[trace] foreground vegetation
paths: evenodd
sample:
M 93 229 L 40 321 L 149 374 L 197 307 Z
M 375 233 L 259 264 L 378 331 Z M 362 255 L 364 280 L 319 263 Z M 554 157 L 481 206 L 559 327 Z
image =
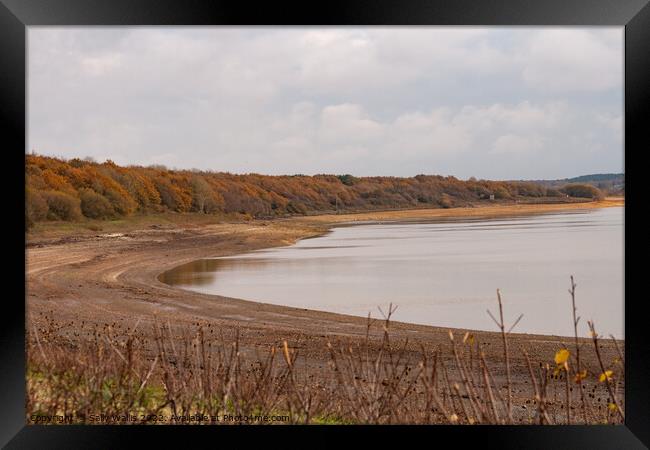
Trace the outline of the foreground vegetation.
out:
M 380 323 L 369 320 L 365 338 L 359 345 L 335 339 L 328 342 L 329 364 L 316 380 L 301 363 L 298 351 L 287 343 L 253 355 L 240 348 L 238 333 L 214 328 L 212 324 L 198 322 L 182 328 L 168 323 L 151 322 L 153 340 L 149 342 L 140 322 L 125 330 L 115 324 L 57 323 L 47 314 L 30 318 L 27 336 L 27 423 L 67 423 L 102 424 L 113 423 L 218 424 L 238 423 L 365 424 L 421 423 L 480 424 L 615 424 L 624 422 L 624 359 L 617 342 L 612 338 L 618 357 L 606 362 L 601 355 L 600 337 L 590 322 L 591 342 L 577 338 L 579 319 L 575 305 L 575 285 L 571 279 L 570 291 L 575 335 L 571 344 L 562 345 L 544 360 L 531 361 L 525 348 L 509 348 L 509 334 L 516 324 L 504 324 L 501 297 L 497 290 L 499 312 L 491 315 L 501 332 L 503 359 L 487 362 L 480 336 L 468 332 L 461 336 L 449 332 L 449 344 L 434 349 L 421 347 L 415 359 L 409 356 L 406 342 L 392 342 L 390 334 L 390 318 L 394 310 L 391 306 Z M 514 394 L 510 364 L 512 352 L 521 352 L 526 359 L 530 380 L 526 392 Z M 598 365 L 592 367 L 584 360 L 585 345 L 592 345 Z
M 213 214 L 236 214 L 257 218 L 267 218 L 337 211 L 356 211 L 421 207 L 442 208 L 466 206 L 479 201 L 541 201 L 546 198 L 556 201 L 569 197 L 601 199 L 604 195 L 596 187 L 586 184 L 570 184 L 559 188 L 528 182 L 489 181 L 472 179 L 465 181 L 449 176 L 420 175 L 410 178 L 382 177 L 356 177 L 349 175 L 314 175 L 270 176 L 254 174 L 240 175 L 192 170 L 168 170 L 161 166 L 141 167 L 137 166 L 121 167 L 110 161 L 99 163 L 89 160 L 74 159 L 68 160 L 35 155 L 26 155 L 26 227 L 45 221 L 80 221 L 90 219 L 100 220 L 122 218 L 136 213 L 149 214 L 168 211 Z

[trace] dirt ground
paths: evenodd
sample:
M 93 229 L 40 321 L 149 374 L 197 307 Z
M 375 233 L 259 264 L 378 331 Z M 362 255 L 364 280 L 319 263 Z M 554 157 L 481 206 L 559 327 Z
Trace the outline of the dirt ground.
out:
M 289 245 L 302 238 L 320 235 L 336 224 L 343 222 L 387 220 L 431 220 L 456 217 L 491 217 L 623 205 L 622 200 L 609 199 L 605 201 L 575 204 L 491 206 L 486 207 L 380 212 L 317 216 L 242 223 L 215 223 L 189 227 L 152 224 L 145 228 L 127 230 L 120 233 L 71 233 L 64 235 L 32 234 L 27 237 L 26 298 L 28 328 L 39 320 L 39 314 L 48 314 L 60 322 L 81 321 L 100 324 L 115 323 L 131 326 L 139 321 L 141 330 L 154 320 L 181 325 L 200 322 L 230 330 L 239 329 L 243 352 L 250 352 L 286 342 L 299 350 L 299 362 L 314 378 L 323 377 L 329 356 L 326 345 L 329 340 L 344 339 L 354 342 L 365 337 L 367 322 L 364 318 L 254 302 L 186 291 L 163 284 L 157 277 L 164 271 L 199 258 L 231 255 L 262 248 Z M 510 340 L 515 401 L 522 405 L 531 390 L 528 369 L 519 349 L 525 347 L 534 362 L 552 362 L 556 351 L 564 344 L 572 345 L 572 338 L 512 333 Z M 421 347 L 449 346 L 449 329 L 404 323 L 392 322 L 391 338 L 400 342 L 408 337 L 411 358 L 418 358 Z M 474 332 L 483 346 L 499 383 L 505 374 L 500 333 Z M 593 345 L 584 345 L 582 358 L 587 367 L 598 373 Z M 612 341 L 604 340 L 601 348 L 605 359 L 610 360 L 616 356 Z M 451 330 L 461 339 L 466 330 Z M 567 293 L 567 321 L 569 317 L 569 297 Z

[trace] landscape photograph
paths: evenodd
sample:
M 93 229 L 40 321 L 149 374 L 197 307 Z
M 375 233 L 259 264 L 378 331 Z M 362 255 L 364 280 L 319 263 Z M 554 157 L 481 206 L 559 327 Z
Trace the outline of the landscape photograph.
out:
M 25 151 L 25 341 L 26 425 L 620 425 L 625 423 L 624 146 L 624 27 L 316 26 L 105 27 L 31 26 L 27 30 L 27 147 Z

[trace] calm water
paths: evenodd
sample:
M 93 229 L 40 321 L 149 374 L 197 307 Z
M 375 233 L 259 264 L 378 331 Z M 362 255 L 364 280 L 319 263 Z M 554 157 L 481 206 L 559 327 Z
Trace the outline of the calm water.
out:
M 582 316 L 579 327 L 580 335 L 587 336 L 587 320 L 594 319 L 598 333 L 623 337 L 623 272 L 623 207 L 578 212 L 503 219 L 451 221 L 434 223 L 368 224 L 338 227 L 324 237 L 302 240 L 294 246 L 255 252 L 233 257 L 200 260 L 174 269 L 160 276 L 163 282 L 196 291 L 283 305 L 363 316 L 381 317 L 378 306 L 385 311 L 390 302 L 398 305 L 394 320 L 442 326 L 489 330 L 496 329 L 485 309 L 497 314 L 496 289 L 500 288 L 504 302 L 506 322 L 511 322 L 521 313 L 525 314 L 515 331 L 561 335 L 573 335 L 568 277 L 573 274 L 577 283 L 578 315 Z

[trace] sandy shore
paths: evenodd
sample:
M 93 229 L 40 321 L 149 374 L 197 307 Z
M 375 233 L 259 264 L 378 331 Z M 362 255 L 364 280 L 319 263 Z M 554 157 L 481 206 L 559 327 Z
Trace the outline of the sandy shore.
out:
M 617 197 L 609 197 L 601 201 L 586 202 L 546 203 L 538 204 L 524 203 L 487 205 L 475 207 L 464 207 L 444 209 L 422 209 L 370 212 L 350 214 L 341 214 L 335 215 L 331 214 L 314 216 L 306 220 L 331 224 L 343 222 L 399 220 L 454 219 L 473 218 L 483 218 L 550 213 L 571 210 L 582 210 L 609 207 L 624 206 L 624 199 Z
M 285 340 L 300 351 L 301 364 L 318 378 L 327 362 L 326 342 L 339 338 L 353 341 L 362 338 L 366 331 L 366 320 L 362 318 L 196 293 L 173 288 L 158 281 L 158 275 L 168 269 L 199 258 L 230 255 L 258 249 L 291 244 L 302 238 L 320 235 L 335 225 L 344 222 L 388 220 L 434 220 L 442 218 L 492 217 L 542 213 L 623 205 L 623 199 L 608 199 L 600 202 L 527 205 L 498 205 L 469 208 L 372 212 L 356 214 L 327 215 L 242 223 L 222 223 L 185 227 L 130 229 L 122 233 L 101 233 L 50 237 L 38 234 L 29 236 L 27 246 L 27 296 L 28 324 L 39 321 L 39 314 L 46 313 L 61 322 L 75 320 L 102 324 L 109 323 L 132 324 L 139 320 L 144 325 L 156 319 L 179 325 L 205 321 L 228 330 L 239 328 L 244 352 L 281 344 Z M 394 340 L 409 339 L 409 350 L 416 359 L 421 346 L 449 345 L 448 328 L 443 328 L 394 322 L 391 331 Z M 553 356 L 562 343 L 571 343 L 567 338 L 513 333 L 511 348 L 526 347 L 534 360 L 552 362 Z M 485 346 L 487 359 L 492 362 L 498 376 L 502 373 L 500 337 L 497 333 L 476 332 Z M 519 352 L 513 352 L 513 378 L 527 393 L 528 371 Z M 585 345 L 584 360 L 588 367 L 596 367 L 593 351 Z M 603 355 L 612 358 L 615 350 L 610 342 L 603 342 Z M 466 330 L 453 330 L 460 334 Z

